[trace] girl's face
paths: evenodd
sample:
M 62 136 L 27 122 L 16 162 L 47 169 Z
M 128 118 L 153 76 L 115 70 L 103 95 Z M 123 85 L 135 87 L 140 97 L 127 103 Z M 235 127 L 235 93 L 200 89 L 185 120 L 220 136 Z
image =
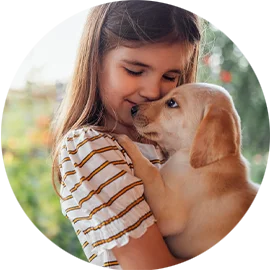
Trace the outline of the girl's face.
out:
M 186 46 L 178 43 L 174 44 L 158 43 L 156 44 L 145 45 L 138 48 L 131 48 L 121 46 L 110 51 L 103 57 L 101 71 L 99 75 L 99 86 L 101 98 L 106 110 L 105 118 L 107 126 L 114 127 L 117 119 L 117 128 L 120 126 L 127 128 L 133 126 L 131 111 L 132 106 L 145 102 L 159 99 L 168 93 L 172 89 L 176 87 L 183 70 L 191 56 L 192 50 Z

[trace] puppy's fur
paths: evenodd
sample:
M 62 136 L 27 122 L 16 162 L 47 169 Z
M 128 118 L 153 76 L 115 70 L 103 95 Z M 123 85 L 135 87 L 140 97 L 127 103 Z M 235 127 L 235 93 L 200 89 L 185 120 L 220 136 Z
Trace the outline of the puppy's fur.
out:
M 186 84 L 173 90 L 160 100 L 139 105 L 137 113 L 134 117 L 134 124 L 141 135 L 157 143 L 166 155 L 168 159 L 160 171 L 149 162 L 140 152 L 136 145 L 126 136 L 118 136 L 118 141 L 126 150 L 133 162 L 135 175 L 143 180 L 146 198 L 156 218 L 160 230 L 164 237 L 169 248 L 174 255 L 181 258 L 191 258 L 207 250 L 229 233 L 245 214 L 256 195 L 258 188 L 249 181 L 247 162 L 241 154 L 241 135 L 240 120 L 230 96 L 223 88 L 208 84 Z

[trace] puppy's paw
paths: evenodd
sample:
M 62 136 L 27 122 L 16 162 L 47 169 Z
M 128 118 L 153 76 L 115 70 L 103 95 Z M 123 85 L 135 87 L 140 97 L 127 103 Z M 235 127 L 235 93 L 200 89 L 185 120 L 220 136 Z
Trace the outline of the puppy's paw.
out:
M 113 136 L 115 137 L 117 141 L 124 149 L 128 151 L 128 149 L 132 149 L 132 148 L 136 147 L 136 146 L 132 140 L 126 135 L 122 134 L 114 134 Z
M 117 141 L 120 145 L 124 147 L 133 144 L 132 140 L 126 135 L 122 134 L 113 134 L 113 137 L 115 137 Z

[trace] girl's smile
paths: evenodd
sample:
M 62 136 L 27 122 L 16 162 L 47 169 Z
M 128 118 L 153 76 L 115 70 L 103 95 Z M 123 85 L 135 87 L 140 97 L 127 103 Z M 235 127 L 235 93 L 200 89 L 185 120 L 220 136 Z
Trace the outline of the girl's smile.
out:
M 185 67 L 190 59 L 191 54 L 186 53 L 193 50 L 188 50 L 187 46 L 180 43 L 171 44 L 165 43 L 157 43 L 134 48 L 126 47 L 121 46 L 108 52 L 103 58 L 100 75 L 99 82 L 100 95 L 106 110 L 105 116 L 107 128 L 115 128 L 114 132 L 127 134 L 127 129 L 133 129 L 133 122 L 130 111 L 133 106 L 145 102 L 159 99 L 168 93 L 172 89 L 176 87 Z

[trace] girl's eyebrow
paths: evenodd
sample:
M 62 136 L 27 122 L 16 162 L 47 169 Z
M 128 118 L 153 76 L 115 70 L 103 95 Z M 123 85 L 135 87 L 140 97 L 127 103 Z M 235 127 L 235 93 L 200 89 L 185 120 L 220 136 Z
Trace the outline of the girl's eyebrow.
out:
M 121 60 L 124 62 L 128 64 L 129 64 L 142 67 L 153 69 L 151 66 L 141 62 L 134 60 L 129 60 L 123 59 L 125 60 Z M 179 69 L 174 69 L 166 71 L 169 72 L 176 73 L 178 74 L 182 74 L 181 70 Z

